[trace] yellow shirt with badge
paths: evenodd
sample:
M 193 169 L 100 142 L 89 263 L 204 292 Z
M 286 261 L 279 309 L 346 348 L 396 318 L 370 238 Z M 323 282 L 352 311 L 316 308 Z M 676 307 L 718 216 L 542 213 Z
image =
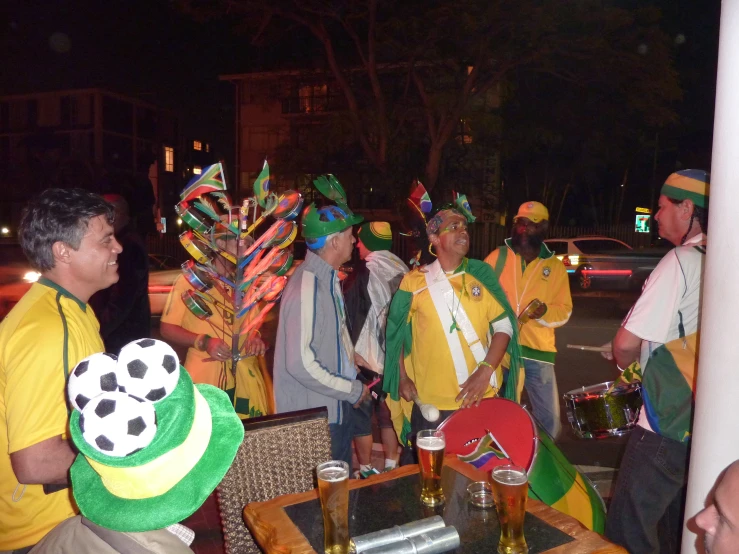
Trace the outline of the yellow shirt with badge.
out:
M 67 436 L 68 418 L 66 398 L 66 379 L 77 363 L 87 356 L 105 350 L 99 331 L 99 324 L 91 308 L 55 283 L 42 279 L 31 287 L 0 324 L 0 551 L 18 549 L 35 544 L 56 525 L 77 513 L 70 488 L 46 495 L 41 485 L 20 485 L 16 479 L 9 455 L 56 436 Z
M 406 274 L 400 285 L 400 289 L 409 292 L 422 291 L 414 294 L 408 318 L 412 329 L 412 340 L 411 353 L 404 358 L 405 369 L 408 376 L 414 383 L 423 402 L 432 404 L 441 410 L 457 410 L 461 403 L 455 400 L 460 390 L 452 357 L 445 334 L 451 329 L 444 329 L 426 284 L 425 273 L 417 269 Z M 488 348 L 492 322 L 506 316 L 503 308 L 479 281 L 469 274 L 452 276 L 449 280 L 485 349 Z M 451 331 L 458 333 L 470 376 L 475 371 L 477 364 L 462 332 L 456 329 Z M 489 387 L 484 398 L 494 397 L 497 391 Z

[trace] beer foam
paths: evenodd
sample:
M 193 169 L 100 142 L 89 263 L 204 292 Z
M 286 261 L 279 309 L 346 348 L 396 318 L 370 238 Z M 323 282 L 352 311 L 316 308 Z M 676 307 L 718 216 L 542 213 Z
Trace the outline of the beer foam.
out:
M 434 451 L 441 450 L 445 448 L 445 439 L 441 437 L 422 437 L 417 439 L 417 446 L 426 450 Z
M 326 468 L 318 471 L 318 478 L 324 481 L 329 482 L 339 482 L 344 480 L 348 478 L 348 472 L 342 468 Z
M 501 470 L 493 470 L 492 477 L 495 481 L 504 485 L 521 485 L 526 483 L 528 479 L 525 473 L 512 469 L 505 469 Z

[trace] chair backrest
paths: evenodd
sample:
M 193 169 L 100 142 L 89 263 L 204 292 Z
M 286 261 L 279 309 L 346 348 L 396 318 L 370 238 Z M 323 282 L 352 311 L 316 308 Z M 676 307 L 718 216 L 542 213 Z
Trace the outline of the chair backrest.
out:
M 245 435 L 235 460 L 217 490 L 217 495 L 224 534 L 225 550 L 227 554 L 260 553 L 243 521 L 243 509 L 246 504 L 257 501 L 266 501 L 281 495 L 308 491 L 315 487 L 314 466 L 331 458 L 331 442 L 326 408 L 317 408 L 244 420 Z

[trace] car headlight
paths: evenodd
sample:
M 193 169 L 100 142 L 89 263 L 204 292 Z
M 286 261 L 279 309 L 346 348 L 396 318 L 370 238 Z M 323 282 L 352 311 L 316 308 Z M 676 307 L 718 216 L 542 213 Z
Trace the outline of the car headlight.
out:
M 35 271 L 28 271 L 23 277 L 23 278 L 26 282 L 33 283 L 37 281 L 38 281 L 41 276 L 41 274 Z

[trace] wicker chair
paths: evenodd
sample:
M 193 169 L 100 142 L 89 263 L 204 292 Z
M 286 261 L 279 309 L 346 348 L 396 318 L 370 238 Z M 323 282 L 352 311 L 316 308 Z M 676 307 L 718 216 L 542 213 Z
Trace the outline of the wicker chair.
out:
M 261 553 L 243 521 L 243 509 L 246 504 L 257 501 L 266 501 L 281 495 L 308 491 L 315 487 L 314 469 L 317 464 L 331 459 L 330 440 L 327 411 L 324 407 L 244 420 L 245 436 L 233 464 L 217 489 L 217 495 L 224 536 L 226 554 Z

